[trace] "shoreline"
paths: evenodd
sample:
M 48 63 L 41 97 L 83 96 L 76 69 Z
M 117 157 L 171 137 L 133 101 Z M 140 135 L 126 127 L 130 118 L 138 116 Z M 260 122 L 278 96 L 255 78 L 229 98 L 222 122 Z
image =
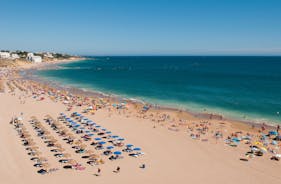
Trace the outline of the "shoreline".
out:
M 137 99 L 133 99 L 123 96 L 115 94 L 106 94 L 102 92 L 91 89 L 84 89 L 77 87 L 65 84 L 58 82 L 54 82 L 41 76 L 35 75 L 34 74 L 35 71 L 49 69 L 58 68 L 58 65 L 66 63 L 70 63 L 84 61 L 88 58 L 80 58 L 82 59 L 69 60 L 65 60 L 57 61 L 57 63 L 45 63 L 41 65 L 24 68 L 20 70 L 22 72 L 27 70 L 28 74 L 20 74 L 25 79 L 32 80 L 41 83 L 45 85 L 49 85 L 54 88 L 62 90 L 67 90 L 72 93 L 79 95 L 83 94 L 82 95 L 98 97 L 109 98 L 113 101 L 118 101 L 121 99 L 124 101 L 134 104 L 150 106 L 154 110 L 170 111 L 176 113 L 181 112 L 185 113 L 189 116 L 192 116 L 196 118 L 202 118 L 208 120 L 212 119 L 217 120 L 222 120 L 227 121 L 238 124 L 244 124 L 250 127 L 254 126 L 257 127 L 265 126 L 269 128 L 272 128 L 278 125 L 278 123 L 272 122 L 256 122 L 253 120 L 244 120 L 237 118 L 231 118 L 219 113 L 213 113 L 194 111 L 187 108 L 185 109 L 181 109 L 176 107 L 150 103 L 143 100 Z

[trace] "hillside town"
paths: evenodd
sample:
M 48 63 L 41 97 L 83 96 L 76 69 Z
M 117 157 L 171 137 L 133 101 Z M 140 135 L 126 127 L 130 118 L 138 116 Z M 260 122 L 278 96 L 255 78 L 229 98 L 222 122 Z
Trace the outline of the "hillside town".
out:
M 74 56 L 66 54 L 57 53 L 47 52 L 36 52 L 36 53 L 25 51 L 17 51 L 1 50 L 0 53 L 0 65 L 2 66 L 6 66 L 15 65 L 18 63 L 34 63 L 51 62 L 61 60 L 65 60 L 79 58 L 78 56 Z

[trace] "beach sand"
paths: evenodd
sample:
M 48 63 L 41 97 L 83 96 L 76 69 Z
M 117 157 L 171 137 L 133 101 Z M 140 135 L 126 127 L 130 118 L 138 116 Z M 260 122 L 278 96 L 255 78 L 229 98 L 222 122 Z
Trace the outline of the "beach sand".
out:
M 45 100 L 38 100 L 27 87 L 35 82 L 27 81 L 23 82 L 19 80 L 11 84 L 14 88 L 14 92 L 8 92 L 12 88 L 6 85 L 10 81 L 11 76 L 4 80 L 5 90 L 0 95 L 0 121 L 1 125 L 0 134 L 0 144 L 1 148 L 0 155 L 1 160 L 0 169 L 0 182 L 6 184 L 65 183 L 69 184 L 80 183 L 162 183 L 230 183 L 262 183 L 279 184 L 281 180 L 281 162 L 270 160 L 271 154 L 266 154 L 261 157 L 256 157 L 246 162 L 240 160 L 249 149 L 249 145 L 242 143 L 237 147 L 232 147 L 224 143 L 227 134 L 239 131 L 248 132 L 254 135 L 258 135 L 258 128 L 252 129 L 250 125 L 228 120 L 207 119 L 193 116 L 182 112 L 152 109 L 145 113 L 139 113 L 139 105 L 131 103 L 126 110 L 116 110 L 109 105 L 98 110 L 93 114 L 89 113 L 85 116 L 118 135 L 124 138 L 126 142 L 141 148 L 144 155 L 137 158 L 130 157 L 123 153 L 125 158 L 111 161 L 105 158 L 105 164 L 96 166 L 90 166 L 82 159 L 80 154 L 76 154 L 70 145 L 66 144 L 48 125 L 44 124 L 49 131 L 74 159 L 87 168 L 83 171 L 71 170 L 65 170 L 51 152 L 42 139 L 37 136 L 29 121 L 33 115 L 43 122 L 44 117 L 48 114 L 55 118 L 62 112 L 69 116 L 71 112 L 82 112 L 86 105 L 72 107 L 71 111 L 67 111 L 67 106 L 60 101 L 51 100 L 47 94 L 41 95 Z M 30 158 L 17 133 L 9 122 L 15 116 L 23 118 L 23 123 L 31 135 L 34 141 L 53 168 L 58 168 L 58 171 L 44 175 L 39 175 Z M 195 126 L 204 121 L 210 123 L 207 135 L 201 135 L 200 139 L 192 139 L 190 135 L 192 130 L 199 127 Z M 221 131 L 224 135 L 224 139 L 215 139 L 213 135 L 217 131 Z M 95 176 L 98 168 L 102 169 L 100 176 Z M 15 84 L 24 86 L 27 91 L 21 90 Z M 121 169 L 119 173 L 113 172 L 118 165 Z M 140 168 L 140 164 L 146 164 L 146 169 Z M 168 114 L 171 118 L 166 118 Z M 163 121 L 160 119 L 164 116 Z

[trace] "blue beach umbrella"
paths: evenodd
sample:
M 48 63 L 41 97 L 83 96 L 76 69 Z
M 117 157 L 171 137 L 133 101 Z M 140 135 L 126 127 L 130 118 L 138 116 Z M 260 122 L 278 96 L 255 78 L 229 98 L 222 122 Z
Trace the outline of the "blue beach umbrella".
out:
M 117 155 L 121 155 L 123 153 L 119 151 L 115 151 L 114 154 Z
M 100 128 L 102 126 L 96 125 L 96 128 Z
M 96 140 L 102 140 L 102 139 L 98 137 L 96 138 L 94 139 Z
M 98 143 L 102 145 L 107 143 L 103 141 L 99 142 Z
M 88 134 L 88 136 L 92 137 L 93 136 L 95 135 L 93 134 Z
M 269 134 L 272 135 L 278 135 L 278 132 L 276 131 L 269 131 Z
M 112 132 L 111 131 L 107 131 L 106 134 L 111 134 Z
M 122 138 L 119 138 L 116 140 L 120 141 L 124 141 L 126 139 Z
M 104 129 L 103 127 L 102 131 L 106 131 L 105 127 Z
M 138 147 L 133 149 L 135 151 L 140 151 L 142 149 Z
M 110 137 L 114 138 L 118 138 L 120 136 L 114 135 Z
M 107 146 L 109 147 L 105 147 L 108 149 L 109 149 L 109 150 L 114 148 L 114 146 Z
M 132 147 L 134 145 L 130 144 L 127 144 L 126 147 Z
M 232 141 L 235 142 L 240 142 L 240 139 L 238 138 L 232 138 Z

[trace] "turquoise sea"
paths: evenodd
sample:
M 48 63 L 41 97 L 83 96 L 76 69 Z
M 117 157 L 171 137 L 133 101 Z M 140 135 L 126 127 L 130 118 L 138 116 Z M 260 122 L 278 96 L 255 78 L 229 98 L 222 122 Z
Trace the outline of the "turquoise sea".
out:
M 67 64 L 60 64 L 58 68 L 37 71 L 37 75 L 41 76 L 46 79 L 60 83 L 64 85 L 102 92 L 106 94 L 114 94 L 123 97 L 136 99 L 155 104 L 185 109 L 196 112 L 209 112 L 218 113 L 230 118 L 235 118 L 248 121 L 281 123 L 281 57 L 251 57 L 209 56 L 157 57 L 141 56 L 137 57 L 132 56 L 128 57 L 90 57 L 86 60 Z

